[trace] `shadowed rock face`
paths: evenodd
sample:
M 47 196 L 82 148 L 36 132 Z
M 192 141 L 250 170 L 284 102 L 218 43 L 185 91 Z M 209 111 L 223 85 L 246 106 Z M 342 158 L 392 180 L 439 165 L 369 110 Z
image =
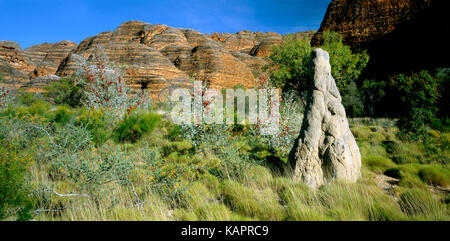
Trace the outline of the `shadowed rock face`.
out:
M 351 0 L 333 0 L 329 6 L 320 28 L 311 41 L 314 46 L 319 46 L 321 33 L 325 31 L 334 31 L 342 34 L 344 43 L 355 49 L 368 49 L 371 58 L 365 73 L 369 77 L 382 77 L 386 75 L 415 70 L 440 67 L 448 67 L 450 63 L 448 56 L 450 52 L 449 41 L 450 43 L 450 18 L 448 12 L 449 1 L 431 0 Z M 439 46 L 439 51 L 429 51 L 429 46 Z M 395 52 L 396 56 L 402 56 L 402 62 L 391 56 Z
M 311 80 L 308 95 L 306 111 L 299 138 L 293 148 L 290 159 L 290 163 L 294 170 L 294 175 L 293 179 L 296 181 L 302 181 L 312 188 L 316 188 L 334 180 L 339 180 L 347 182 L 355 182 L 361 175 L 361 158 L 359 149 L 349 127 L 344 108 L 341 102 L 342 99 L 335 82 L 331 74 L 331 67 L 329 61 L 329 56 L 327 52 L 321 49 L 314 50 L 314 76 Z

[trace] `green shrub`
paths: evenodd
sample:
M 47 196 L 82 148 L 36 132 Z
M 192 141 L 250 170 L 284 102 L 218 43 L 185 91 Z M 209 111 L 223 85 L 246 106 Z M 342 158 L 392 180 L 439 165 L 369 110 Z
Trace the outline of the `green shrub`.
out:
M 94 110 L 82 109 L 76 120 L 76 125 L 86 127 L 91 133 L 92 141 L 98 145 L 100 145 L 107 141 L 111 133 L 111 125 L 112 125 L 108 119 L 108 116 L 104 114 L 102 109 Z
M 272 54 L 268 57 L 269 61 L 269 65 L 264 68 L 270 69 L 270 79 L 275 87 L 284 88 L 292 88 L 301 91 L 307 90 L 307 80 L 311 74 L 309 69 L 311 60 L 311 54 L 313 49 L 307 41 L 292 37 L 286 37 L 283 41 L 282 45 L 274 47 Z
M 33 207 L 33 203 L 29 196 L 30 187 L 28 182 L 27 173 L 28 166 L 30 165 L 31 159 L 28 157 L 20 155 L 17 151 L 15 147 L 1 140 L 0 145 L 0 220 L 14 216 L 16 216 L 18 220 L 27 220 L 31 219 L 32 215 L 31 211 Z
M 403 108 L 397 123 L 400 130 L 398 134 L 402 139 L 423 140 L 428 138 L 428 133 L 426 127 L 426 125 L 431 123 L 437 111 L 436 104 L 439 95 L 437 81 L 428 71 L 422 71 L 418 74 L 415 74 L 411 76 L 408 76 L 401 74 L 397 76 L 392 80 L 400 95 Z
M 52 121 L 59 124 L 64 125 L 68 123 L 73 121 L 75 117 L 74 114 L 75 114 L 74 111 L 69 108 L 65 106 L 58 106 L 56 110 L 55 112 L 54 110 L 54 115 L 52 119 Z
M 72 79 L 68 78 L 63 78 L 58 81 L 53 82 L 43 88 L 47 91 L 43 94 L 47 99 L 55 104 L 60 105 L 68 105 L 74 107 L 81 106 L 81 101 L 83 94 L 80 86 L 76 85 Z
M 313 48 L 308 41 L 299 39 L 294 36 L 289 36 L 284 38 L 282 44 L 273 48 L 272 54 L 268 58 L 269 64 L 263 68 L 270 70 L 270 80 L 275 87 L 287 89 L 296 89 L 303 97 L 307 87 L 307 80 L 312 77 L 310 68 L 311 62 L 311 55 Z M 349 46 L 344 45 L 341 37 L 338 33 L 326 31 L 322 35 L 320 47 L 329 52 L 332 75 L 336 81 L 337 87 L 345 94 L 343 98 L 347 113 L 357 115 L 361 115 L 363 110 L 360 94 L 353 81 L 359 77 L 362 71 L 368 63 L 369 57 L 366 52 L 358 53 L 353 53 Z
M 89 130 L 84 126 L 80 125 L 78 126 L 73 124 L 69 124 L 62 127 L 60 127 L 56 130 L 53 136 L 55 147 L 59 153 L 65 153 L 69 152 L 70 153 L 82 150 L 90 146 L 91 142 L 91 134 Z
M 113 135 L 114 139 L 118 142 L 129 142 L 134 143 L 138 141 L 143 135 L 152 131 L 156 126 L 161 119 L 159 115 L 152 113 L 147 113 L 140 111 L 136 111 L 128 115 L 127 114 L 124 118 L 117 126 L 113 131 Z
M 16 96 L 17 103 L 21 105 L 30 106 L 40 101 L 42 101 L 42 98 L 40 98 L 40 94 L 36 93 L 31 93 L 24 91 L 18 90 Z

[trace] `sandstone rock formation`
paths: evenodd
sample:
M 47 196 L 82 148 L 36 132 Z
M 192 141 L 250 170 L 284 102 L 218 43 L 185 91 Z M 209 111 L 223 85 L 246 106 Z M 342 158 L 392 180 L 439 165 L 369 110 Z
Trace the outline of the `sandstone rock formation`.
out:
M 13 81 L 20 85 L 25 82 L 30 80 L 30 76 L 35 67 L 30 58 L 25 54 L 20 45 L 15 42 L 11 41 L 0 41 L 0 72 L 5 80 L 9 82 Z
M 390 74 L 415 70 L 440 67 L 448 67 L 450 63 L 448 56 L 450 52 L 449 41 L 450 43 L 450 17 L 448 13 L 449 1 L 431 0 L 361 0 L 357 1 L 351 0 L 333 0 L 329 6 L 320 28 L 311 41 L 313 45 L 319 46 L 321 34 L 325 31 L 334 31 L 342 34 L 344 43 L 355 49 L 368 49 L 371 58 L 365 72 L 374 74 L 370 77 L 383 77 Z M 429 46 L 438 46 L 440 51 L 430 51 Z M 402 62 L 392 57 L 393 52 L 397 56 L 402 56 Z
M 161 24 L 154 25 L 136 21 L 131 21 L 123 24 L 112 32 L 104 32 L 84 40 L 60 65 L 56 74 L 62 76 L 72 75 L 77 67 L 76 62 L 83 58 L 88 58 L 97 47 L 101 46 L 110 60 L 125 65 L 127 69 L 124 73 L 124 77 L 132 87 L 145 87 L 156 93 L 165 87 L 172 84 L 173 80 L 177 82 L 188 82 L 188 78 L 193 78 L 207 82 L 210 87 L 229 88 L 241 84 L 249 88 L 256 84 L 254 76 L 265 62 L 262 58 L 248 55 L 236 57 L 231 49 L 241 50 L 248 47 L 248 52 L 254 47 L 252 39 L 247 46 L 245 41 L 239 45 L 230 40 L 229 44 L 223 44 L 206 35 L 193 30 L 172 28 Z M 235 43 L 236 47 L 230 47 Z M 253 35 L 248 33 L 249 37 Z
M 136 21 L 130 21 L 122 24 L 114 31 L 103 32 L 82 41 L 79 45 L 69 41 L 62 41 L 54 44 L 48 43 L 32 46 L 23 51 L 17 43 L 6 41 L 0 42 L 0 72 L 8 80 L 10 73 L 14 73 L 15 79 L 20 79 L 19 87 L 36 78 L 55 75 L 62 77 L 73 75 L 83 62 L 89 59 L 97 51 L 101 50 L 109 61 L 122 67 L 122 73 L 129 86 L 137 89 L 146 88 L 155 94 L 169 86 L 185 86 L 193 83 L 188 79 L 195 79 L 205 81 L 210 88 L 230 88 L 239 85 L 249 88 L 256 85 L 256 81 L 262 66 L 266 64 L 264 57 L 269 55 L 272 47 L 281 43 L 283 37 L 278 34 L 270 32 L 265 33 L 259 32 L 242 31 L 234 34 L 223 33 L 203 34 L 195 30 L 174 28 L 161 24 L 152 24 Z M 32 81 L 23 88 L 36 90 L 41 89 L 46 82 L 38 81 Z M 308 38 L 309 34 L 298 33 L 298 38 Z
M 237 51 L 253 56 L 262 57 L 262 58 L 270 55 L 270 50 L 273 46 L 281 44 L 282 36 L 277 33 L 271 32 L 264 33 L 260 32 L 242 31 L 234 34 L 224 33 L 216 33 L 211 34 L 210 38 L 219 42 L 226 50 Z
M 25 54 L 29 57 L 36 67 L 32 74 L 32 78 L 49 75 L 54 75 L 63 59 L 65 59 L 78 45 L 73 42 L 65 40 L 54 44 L 50 43 L 46 43 L 33 46 L 25 49 Z
M 334 180 L 339 180 L 349 182 L 355 182 L 361 175 L 361 158 L 358 146 L 350 130 L 343 105 L 341 104 L 342 99 L 331 74 L 331 67 L 329 61 L 329 56 L 327 52 L 321 49 L 317 49 L 313 52 L 314 56 L 314 75 L 310 82 L 310 88 L 308 93 L 306 110 L 299 138 L 296 142 L 290 156 L 290 163 L 294 171 L 294 180 L 298 181 L 302 181 L 312 188 L 316 188 Z

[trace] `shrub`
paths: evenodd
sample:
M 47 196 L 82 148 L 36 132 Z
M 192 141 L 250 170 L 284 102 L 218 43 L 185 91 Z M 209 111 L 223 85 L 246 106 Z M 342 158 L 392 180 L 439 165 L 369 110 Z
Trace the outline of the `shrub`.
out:
M 4 141 L 0 141 L 0 216 L 0 220 L 14 216 L 16 216 L 18 220 L 27 220 L 32 218 L 31 211 L 33 207 L 33 203 L 29 196 L 30 187 L 28 182 L 27 173 L 28 166 L 30 165 L 31 159 L 30 157 L 20 155 L 17 151 L 15 147 Z
M 12 103 L 14 96 L 13 90 L 11 88 L 3 86 L 0 86 L 0 109 L 6 108 L 8 105 Z
M 290 89 L 295 89 L 301 92 L 307 89 L 307 80 L 310 76 L 309 69 L 311 58 L 311 54 L 313 49 L 307 41 L 292 37 L 286 37 L 283 41 L 282 45 L 274 47 L 271 55 L 268 57 L 269 63 L 265 68 L 270 70 L 270 78 L 274 87 Z
M 117 182 L 121 184 L 129 184 L 129 180 L 128 178 L 134 165 L 133 161 L 122 153 L 117 151 L 112 152 L 109 151 L 96 154 L 91 152 L 88 157 L 75 151 L 74 153 L 60 156 L 53 162 L 51 172 L 52 176 L 65 178 L 71 182 L 93 190 L 102 185 L 111 182 Z
M 267 135 L 262 137 L 268 144 L 272 148 L 278 151 L 281 157 L 286 158 L 291 150 L 295 140 L 298 136 L 302 125 L 303 117 L 303 105 L 300 100 L 299 95 L 296 91 L 287 91 L 282 94 L 282 101 L 280 105 L 280 128 L 277 134 L 273 135 Z M 256 128 L 260 128 L 257 124 L 255 127 L 255 132 L 257 133 Z
M 361 95 L 355 82 L 351 81 L 343 88 L 341 93 L 342 97 L 342 102 L 345 108 L 348 117 L 352 117 L 363 116 L 364 112 L 364 106 Z
M 270 77 L 271 81 L 275 87 L 283 88 L 284 90 L 293 89 L 298 90 L 305 102 L 305 91 L 308 89 L 307 82 L 312 76 L 310 68 L 311 60 L 311 54 L 313 49 L 308 41 L 299 39 L 292 36 L 285 38 L 280 46 L 274 47 L 272 53 L 268 58 L 269 64 L 263 68 L 270 70 Z M 322 34 L 321 45 L 320 47 L 327 51 L 330 55 L 330 63 L 333 77 L 336 81 L 337 87 L 342 91 L 344 103 L 347 112 L 354 115 L 361 115 L 363 108 L 356 85 L 351 83 L 359 77 L 362 71 L 368 63 L 369 57 L 366 52 L 358 53 L 353 53 L 349 46 L 342 44 L 342 37 L 337 33 L 327 31 Z
M 377 108 L 380 101 L 385 97 L 386 93 L 386 88 L 387 82 L 381 80 L 365 79 L 361 87 L 362 98 L 365 112 L 366 115 L 372 117 L 376 116 L 378 114 L 382 115 L 383 114 L 376 111 L 380 111 Z
M 51 102 L 58 105 L 68 105 L 72 107 L 76 107 L 81 106 L 83 95 L 81 86 L 76 84 L 73 79 L 69 78 L 63 78 L 58 81 L 53 82 L 43 88 L 47 91 L 43 95 Z
M 17 104 L 20 105 L 30 106 L 40 101 L 42 101 L 41 94 L 39 93 L 30 93 L 25 91 L 19 90 L 18 92 L 17 90 L 16 98 Z
M 81 125 L 77 126 L 73 124 L 69 124 L 65 126 L 58 128 L 55 132 L 53 138 L 55 146 L 58 150 L 54 150 L 60 153 L 64 153 L 66 152 L 70 153 L 80 151 L 90 146 L 91 142 L 91 133 L 86 127 Z
M 97 109 L 102 108 L 107 110 L 117 117 L 121 118 L 125 110 L 130 111 L 139 107 L 148 108 L 150 104 L 145 92 L 143 91 L 136 95 L 131 95 L 131 91 L 127 86 L 121 74 L 121 68 L 109 61 L 102 47 L 97 47 L 94 51 L 92 56 L 85 62 L 81 63 L 81 68 L 76 71 L 76 80 L 81 87 L 82 85 L 82 91 L 85 98 L 83 98 L 83 104 L 88 107 Z
M 321 47 L 329 53 L 330 57 L 330 63 L 332 71 L 332 74 L 336 81 L 337 86 L 339 89 L 343 89 L 350 84 L 354 80 L 358 79 L 369 60 L 369 56 L 366 51 L 359 53 L 353 53 L 350 47 L 343 44 L 341 34 L 334 32 L 326 31 L 322 33 L 321 43 Z
M 109 137 L 111 133 L 111 127 L 112 123 L 110 123 L 108 116 L 104 114 L 103 109 L 96 109 L 98 110 L 90 109 L 82 109 L 81 113 L 78 116 L 75 122 L 77 126 L 82 126 L 86 128 L 90 131 L 92 141 L 98 145 L 104 144 Z
M 34 103 L 30 106 L 10 106 L 4 111 L 1 114 L 10 118 L 15 118 L 25 120 L 36 123 L 37 122 L 47 122 L 49 116 L 47 115 L 51 107 L 49 103 L 41 100 L 35 103 Z
M 70 122 L 73 122 L 75 117 L 74 116 L 75 113 L 69 108 L 65 106 L 58 106 L 56 110 L 53 114 L 54 114 L 52 121 L 61 125 L 65 125 Z
M 392 79 L 393 83 L 399 93 L 402 109 L 397 124 L 400 130 L 398 135 L 404 139 L 423 140 L 428 138 L 428 133 L 426 129 L 426 125 L 431 123 L 436 113 L 436 103 L 439 96 L 437 82 L 435 78 L 427 71 L 421 71 L 419 74 L 415 74 L 411 76 L 408 76 L 401 74 Z
M 152 113 L 147 113 L 140 111 L 135 111 L 129 115 L 125 115 L 124 119 L 119 123 L 113 131 L 113 135 L 114 139 L 118 142 L 130 142 L 134 143 L 138 141 L 143 135 L 150 132 L 154 129 L 161 119 L 159 115 Z

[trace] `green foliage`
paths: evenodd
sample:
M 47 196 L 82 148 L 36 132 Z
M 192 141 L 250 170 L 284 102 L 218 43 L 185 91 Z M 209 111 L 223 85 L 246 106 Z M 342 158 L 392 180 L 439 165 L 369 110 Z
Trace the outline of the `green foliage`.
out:
M 403 110 L 397 123 L 400 130 L 399 134 L 401 137 L 415 140 L 428 139 L 428 133 L 426 129 L 426 125 L 429 124 L 435 115 L 436 111 L 436 102 L 439 95 L 437 87 L 437 80 L 427 71 L 422 71 L 418 74 L 415 74 L 411 76 L 408 76 L 401 74 L 397 76 L 392 80 L 400 93 Z
M 156 126 L 159 122 L 161 118 L 159 115 L 152 113 L 146 113 L 142 111 L 135 111 L 129 115 L 125 115 L 123 120 L 117 125 L 113 132 L 114 139 L 118 142 L 130 142 L 134 143 L 138 141 L 143 135 L 152 131 Z
M 59 105 L 68 105 L 74 107 L 81 106 L 81 101 L 83 97 L 82 87 L 76 84 L 73 79 L 69 78 L 63 78 L 58 81 L 53 82 L 43 88 L 47 91 L 44 94 L 45 97 L 52 102 Z
M 352 81 L 342 89 L 342 102 L 344 105 L 346 112 L 347 115 L 352 117 L 363 116 L 364 112 L 364 107 L 361 95 L 357 87 L 356 83 Z
M 82 150 L 90 146 L 91 142 L 91 134 L 89 130 L 84 126 L 78 126 L 73 124 L 69 124 L 58 128 L 55 132 L 53 136 L 54 148 L 57 148 L 59 153 L 69 152 L 70 153 Z
M 18 220 L 29 220 L 32 216 L 31 212 L 33 207 L 33 203 L 29 196 L 30 187 L 28 178 L 27 177 L 27 170 L 31 162 L 30 157 L 24 156 L 18 153 L 16 147 L 4 141 L 0 141 L 0 220 L 14 216 L 16 216 Z
M 265 67 L 271 70 L 270 77 L 272 84 L 276 87 L 288 89 L 292 88 L 301 91 L 307 90 L 307 81 L 310 77 L 310 70 L 311 54 L 313 49 L 308 42 L 291 36 L 284 39 L 282 45 L 274 47 L 272 54 L 268 57 L 269 65 Z
M 330 56 L 330 63 L 333 77 L 336 81 L 337 87 L 342 91 L 343 97 L 343 102 L 347 112 L 352 116 L 359 116 L 363 114 L 363 106 L 361 102 L 360 94 L 354 81 L 359 77 L 362 71 L 368 63 L 369 57 L 366 52 L 358 53 L 353 53 L 349 46 L 342 44 L 342 38 L 339 34 L 327 31 L 323 33 L 320 47 L 327 51 Z M 312 78 L 311 67 L 311 55 L 313 48 L 308 41 L 299 39 L 294 36 L 287 36 L 281 45 L 273 48 L 272 54 L 268 58 L 269 64 L 264 68 L 270 70 L 270 77 L 272 84 L 276 87 L 282 88 L 285 90 L 294 89 L 299 91 L 300 95 L 304 96 L 307 89 L 308 79 Z
M 25 91 L 21 91 L 20 88 L 17 92 L 16 96 L 16 100 L 18 105 L 30 106 L 40 101 L 42 101 L 42 99 L 40 95 L 40 93 L 30 93 Z
M 74 121 L 75 115 L 74 111 L 66 106 L 58 106 L 56 110 L 55 112 L 54 110 L 54 116 L 52 119 L 52 121 L 61 125 L 65 125 L 69 123 Z
M 76 125 L 86 127 L 90 132 L 92 141 L 98 145 L 100 145 L 107 141 L 112 131 L 110 127 L 111 123 L 109 120 L 109 116 L 105 115 L 103 110 L 101 109 L 96 110 L 92 109 L 82 109 L 80 114 L 77 117 L 76 121 Z
M 321 47 L 329 53 L 330 57 L 330 63 L 333 76 L 339 89 L 343 89 L 347 86 L 352 82 L 358 79 L 369 60 L 369 56 L 366 51 L 359 53 L 353 53 L 349 46 L 344 45 L 342 41 L 342 36 L 335 32 L 326 31 L 322 33 L 321 43 Z
M 372 117 L 375 116 L 376 112 L 376 108 L 380 101 L 385 97 L 386 93 L 386 88 L 387 82 L 385 81 L 380 80 L 366 79 L 365 81 L 364 79 L 361 89 L 362 97 L 365 109 L 365 114 Z

